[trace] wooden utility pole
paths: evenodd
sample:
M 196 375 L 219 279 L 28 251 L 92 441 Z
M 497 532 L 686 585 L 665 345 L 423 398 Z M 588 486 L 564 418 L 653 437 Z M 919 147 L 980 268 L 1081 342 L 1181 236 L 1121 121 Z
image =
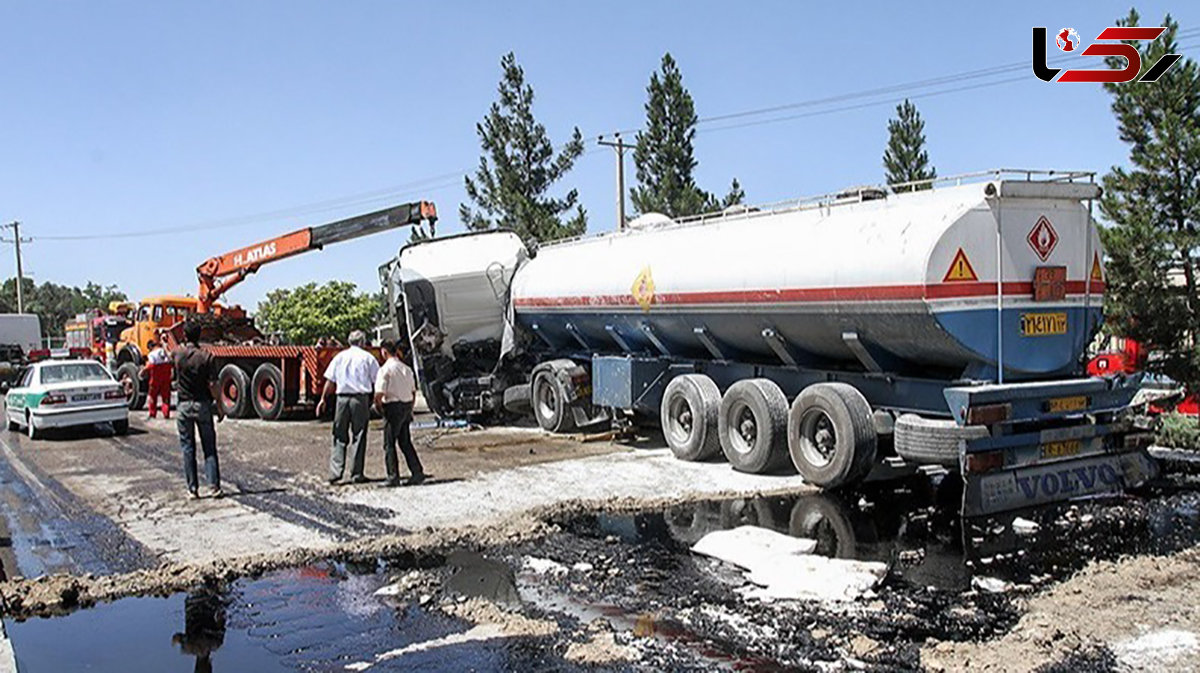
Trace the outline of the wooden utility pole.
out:
M 20 224 L 18 220 L 14 222 L 0 226 L 0 228 L 12 229 L 13 233 L 13 237 L 11 241 L 6 239 L 0 238 L 0 242 L 13 242 L 15 247 L 17 276 L 16 285 L 17 313 L 23 313 L 23 273 L 21 247 L 22 242 L 31 242 L 32 239 L 21 239 L 19 228 Z
M 598 144 L 614 148 L 617 161 L 616 169 L 617 183 L 616 189 L 617 203 L 617 230 L 624 229 L 626 224 L 625 205 L 624 155 L 625 150 L 634 149 L 636 145 L 625 144 L 622 140 L 620 133 L 616 133 L 613 140 L 605 140 L 604 136 L 599 137 Z

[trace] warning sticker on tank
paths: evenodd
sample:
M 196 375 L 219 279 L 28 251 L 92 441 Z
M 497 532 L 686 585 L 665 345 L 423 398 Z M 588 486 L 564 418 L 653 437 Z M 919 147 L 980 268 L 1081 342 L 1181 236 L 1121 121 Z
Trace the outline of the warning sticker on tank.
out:
M 942 281 L 944 282 L 978 281 L 978 277 L 963 249 L 959 248 L 953 259 L 947 272 Z
M 634 281 L 631 290 L 632 295 L 634 299 L 643 311 L 648 311 L 654 300 L 655 287 L 650 267 L 646 266 L 638 275 Z
M 1060 335 L 1066 334 L 1068 322 L 1067 314 L 1062 312 L 1054 313 L 1022 313 L 1021 318 L 1021 334 L 1026 337 Z

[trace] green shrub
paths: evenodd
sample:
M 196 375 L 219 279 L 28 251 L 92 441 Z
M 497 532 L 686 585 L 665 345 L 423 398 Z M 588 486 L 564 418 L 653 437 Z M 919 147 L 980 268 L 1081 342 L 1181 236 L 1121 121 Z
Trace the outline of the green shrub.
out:
M 1200 420 L 1195 416 L 1191 416 L 1175 413 L 1168 413 L 1161 416 L 1162 423 L 1156 438 L 1156 443 L 1162 446 L 1181 449 L 1200 450 Z

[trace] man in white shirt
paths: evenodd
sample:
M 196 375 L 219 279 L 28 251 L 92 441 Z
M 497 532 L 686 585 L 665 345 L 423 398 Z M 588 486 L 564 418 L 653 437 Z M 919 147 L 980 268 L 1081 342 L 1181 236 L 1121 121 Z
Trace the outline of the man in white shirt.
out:
M 329 484 L 335 484 L 342 478 L 345 468 L 347 447 L 352 445 L 351 466 L 351 482 L 362 483 L 367 481 L 364 473 L 367 442 L 367 427 L 370 415 L 370 406 L 375 379 L 379 371 L 379 364 L 375 356 L 363 349 L 367 336 L 360 330 L 353 330 L 349 336 L 350 347 L 339 353 L 332 359 L 325 372 L 325 385 L 316 408 L 316 416 L 321 417 L 324 411 L 327 398 L 336 393 L 336 402 L 334 420 L 332 428 L 333 442 L 331 451 Z
M 397 441 L 403 453 L 410 475 L 406 483 L 411 486 L 422 483 L 427 478 L 412 443 L 409 425 L 412 419 L 416 388 L 415 376 L 412 370 L 403 360 L 402 348 L 399 342 L 384 341 L 381 348 L 388 359 L 378 372 L 375 383 L 375 405 L 385 419 L 384 436 L 385 464 L 387 473 L 387 486 L 400 486 L 396 448 Z

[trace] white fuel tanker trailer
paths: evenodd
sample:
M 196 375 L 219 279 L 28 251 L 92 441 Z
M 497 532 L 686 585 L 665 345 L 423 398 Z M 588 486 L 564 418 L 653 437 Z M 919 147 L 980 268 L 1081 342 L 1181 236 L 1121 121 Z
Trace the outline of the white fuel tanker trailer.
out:
M 905 193 L 876 188 L 677 221 L 646 215 L 624 230 L 545 245 L 532 252 L 510 231 L 488 231 L 413 243 L 381 271 L 393 301 L 398 332 L 409 338 L 421 388 L 432 410 L 442 416 L 500 420 L 514 411 L 530 411 L 542 428 L 555 433 L 638 419 L 657 421 L 674 455 L 685 460 L 727 459 L 737 470 L 759 473 L 794 468 L 813 484 L 833 489 L 862 481 L 879 462 L 945 465 L 965 476 L 964 513 L 992 512 L 1131 487 L 1155 475 L 1156 467 L 1144 450 L 1146 438 L 1122 418 L 1140 382 L 1122 377 L 1088 378 L 1083 372 L 1083 353 L 1102 322 L 1104 260 L 1090 204 L 1101 192 L 1088 172 L 995 171 L 934 181 Z

